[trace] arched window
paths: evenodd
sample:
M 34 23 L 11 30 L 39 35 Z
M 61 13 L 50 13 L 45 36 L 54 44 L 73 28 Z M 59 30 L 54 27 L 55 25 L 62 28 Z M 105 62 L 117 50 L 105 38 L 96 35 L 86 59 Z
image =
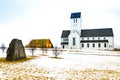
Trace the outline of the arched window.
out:
M 75 20 L 74 18 L 74 22 L 75 24 Z
M 86 39 L 89 40 L 89 37 Z
M 77 17 L 76 19 L 76 24 L 77 22 Z
M 106 43 L 104 43 L 104 47 L 107 47 Z
M 95 47 L 95 44 L 93 42 L 93 47 Z
M 63 48 L 64 50 L 64 45 L 62 46 Z
M 98 47 L 101 47 L 100 43 L 98 43 Z
M 82 47 L 84 47 L 84 44 L 82 44 Z
M 73 37 L 73 44 L 74 46 L 76 42 L 75 41 L 75 37 Z
M 88 49 L 89 47 L 89 42 L 87 45 Z

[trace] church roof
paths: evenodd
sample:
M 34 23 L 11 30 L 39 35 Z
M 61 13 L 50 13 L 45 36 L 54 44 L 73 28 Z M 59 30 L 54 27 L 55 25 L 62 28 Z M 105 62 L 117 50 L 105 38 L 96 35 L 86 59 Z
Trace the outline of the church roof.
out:
M 81 37 L 107 37 L 114 36 L 113 33 L 113 32 L 112 28 L 103 28 L 101 29 L 87 29 L 81 30 Z M 62 33 L 61 38 L 67 38 L 69 36 L 70 32 L 70 30 L 64 30 Z
M 66 30 L 62 31 L 62 33 L 61 38 L 65 38 L 69 36 L 70 32 L 70 30 Z
M 73 18 L 80 18 L 81 16 L 81 12 L 77 12 L 75 13 L 71 13 L 71 18 L 70 16 L 71 20 Z
M 108 36 L 106 37 L 113 36 L 113 32 L 112 28 L 104 28 L 102 29 L 89 29 L 81 30 L 81 37 L 101 37 Z

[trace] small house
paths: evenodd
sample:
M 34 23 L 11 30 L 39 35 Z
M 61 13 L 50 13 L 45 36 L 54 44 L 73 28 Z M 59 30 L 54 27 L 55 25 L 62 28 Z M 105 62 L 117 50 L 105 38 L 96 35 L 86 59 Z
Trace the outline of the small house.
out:
M 25 48 L 53 48 L 53 45 L 51 41 L 49 40 L 51 39 L 34 39 L 30 41 L 29 44 L 25 45 Z

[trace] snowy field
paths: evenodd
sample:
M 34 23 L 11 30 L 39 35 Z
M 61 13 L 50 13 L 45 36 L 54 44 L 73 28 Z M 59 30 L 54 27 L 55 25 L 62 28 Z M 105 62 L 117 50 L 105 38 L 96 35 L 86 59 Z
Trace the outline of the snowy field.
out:
M 87 51 L 83 50 L 78 52 L 79 51 L 72 51 L 68 50 L 61 52 L 63 53 L 59 55 L 57 59 L 56 58 L 55 59 L 52 51 L 47 51 L 47 53 L 42 54 L 42 51 L 38 50 L 37 52 L 36 50 L 33 57 L 33 59 L 31 55 L 30 51 L 26 50 L 26 53 L 29 59 L 30 56 L 32 59 L 31 59 L 27 61 L 16 62 L 18 61 L 10 62 L 3 60 L 1 60 L 0 65 L 0 78 L 3 79 L 10 79 L 8 78 L 15 79 L 34 79 L 53 80 L 91 80 L 89 79 L 98 80 L 120 80 L 120 52 L 116 51 Z M 6 57 L 6 54 L 1 52 L 0 58 L 1 57 Z

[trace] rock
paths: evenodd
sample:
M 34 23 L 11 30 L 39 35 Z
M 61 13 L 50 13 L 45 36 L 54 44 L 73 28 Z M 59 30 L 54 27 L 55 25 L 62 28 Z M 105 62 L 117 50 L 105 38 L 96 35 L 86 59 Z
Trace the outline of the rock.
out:
M 9 45 L 9 46 L 7 50 L 7 55 L 6 60 L 12 61 L 13 60 L 17 60 L 21 59 L 26 58 L 25 49 L 23 45 L 21 40 L 17 39 L 13 39 Z

